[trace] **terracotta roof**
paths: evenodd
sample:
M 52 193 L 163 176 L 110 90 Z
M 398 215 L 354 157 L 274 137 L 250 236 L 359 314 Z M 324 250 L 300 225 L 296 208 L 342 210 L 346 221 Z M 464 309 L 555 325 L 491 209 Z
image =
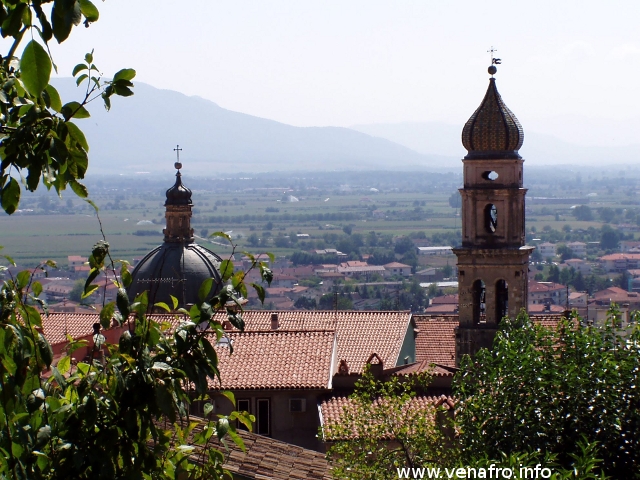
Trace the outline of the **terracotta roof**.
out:
M 565 310 L 565 306 L 555 305 L 533 304 L 529 304 L 527 309 L 529 314 L 532 315 L 548 314 L 551 313 L 562 314 Z
M 536 315 L 533 319 L 534 323 L 540 325 L 546 329 L 555 330 L 557 329 L 559 323 L 565 318 L 564 315 L 558 314 L 549 314 L 545 315 L 539 315 L 541 316 Z
M 75 339 L 93 334 L 93 324 L 100 322 L 98 313 L 79 313 L 57 312 L 50 312 L 48 316 L 41 314 L 44 334 L 49 342 L 54 345 L 67 343 L 66 333 Z M 178 321 L 174 315 L 158 315 L 154 314 L 147 317 L 160 323 L 167 322 L 177 325 Z
M 558 290 L 566 290 L 566 286 L 552 282 L 543 282 L 545 283 L 534 281 L 530 281 L 529 284 L 528 291 L 531 293 L 544 292 L 548 292 Z
M 434 364 L 424 359 L 422 362 L 416 362 L 394 372 L 393 375 L 409 375 L 426 372 L 430 372 L 435 377 L 453 377 L 458 369 L 453 367 Z
M 606 261 L 627 260 L 640 260 L 640 254 L 636 253 L 615 253 L 600 257 L 600 261 Z
M 215 347 L 218 353 L 221 385 L 216 381 L 211 383 L 212 388 L 239 389 L 330 389 L 334 368 L 332 361 L 335 357 L 335 331 L 278 331 L 262 331 L 232 332 L 228 334 L 233 346 L 233 353 L 229 354 L 229 348 L 222 343 Z
M 447 294 L 449 295 L 440 296 L 433 298 L 431 302 L 432 305 L 441 304 L 456 304 L 456 306 L 459 302 L 459 295 L 457 294 Z
M 243 315 L 247 331 L 271 331 L 271 315 L 278 314 L 279 329 L 293 331 L 316 330 L 335 330 L 337 335 L 337 363 L 341 360 L 346 360 L 351 374 L 361 374 L 370 354 L 376 353 L 383 361 L 386 368 L 397 364 L 403 342 L 411 320 L 410 311 L 310 311 L 300 310 L 286 311 L 244 310 Z M 221 320 L 227 319 L 223 314 L 219 314 Z
M 333 424 L 337 424 L 341 423 L 345 409 L 350 407 L 354 401 L 348 397 L 342 396 L 332 396 L 322 401 L 319 406 L 319 410 L 321 423 L 321 428 Z M 438 396 L 417 395 L 409 401 L 409 408 L 412 410 L 416 409 L 426 411 L 441 407 L 448 410 L 454 407 L 455 403 L 453 399 L 444 395 Z M 337 438 L 325 437 L 325 441 L 338 440 Z M 377 399 L 373 401 L 377 403 L 381 400 Z
M 425 314 L 453 314 L 458 312 L 458 304 L 446 304 L 436 304 L 429 307 L 425 309 Z
M 236 431 L 243 441 L 246 450 L 244 453 L 232 440 L 227 440 L 226 447 L 222 446 L 215 435 L 211 438 L 211 446 L 220 450 L 225 456 L 224 468 L 240 478 L 260 480 L 331 480 L 330 467 L 324 454 L 243 430 Z M 196 451 L 191 456 L 192 460 L 198 462 L 202 459 L 201 448 L 196 445 Z M 193 434 L 199 433 L 202 429 L 202 423 L 194 428 Z M 200 419 L 191 417 L 190 420 L 204 422 Z M 171 427 L 166 424 L 165 429 Z
M 410 311 L 316 311 L 294 310 L 286 311 L 244 310 L 243 315 L 246 332 L 282 332 L 335 331 L 337 338 L 337 350 L 334 367 L 342 360 L 346 360 L 351 374 L 361 374 L 370 354 L 376 353 L 383 361 L 386 368 L 397 364 L 404 339 L 411 320 Z M 92 324 L 100 321 L 97 314 L 82 314 L 56 313 L 43 320 L 45 334 L 51 343 L 66 343 L 65 332 L 75 338 L 92 334 Z M 175 326 L 180 321 L 173 315 L 161 315 L 155 314 L 148 316 L 158 322 L 170 322 Z M 278 314 L 279 330 L 272 330 L 271 314 Z M 219 312 L 216 318 L 221 324 L 227 319 L 225 313 Z M 270 350 L 277 354 L 277 350 Z M 440 361 L 434 363 L 446 363 Z
M 636 303 L 640 302 L 640 297 L 637 292 L 628 292 L 625 290 L 618 287 L 611 287 L 600 291 L 593 294 L 594 299 L 601 302 L 615 302 L 620 304 L 623 303 Z
M 430 363 L 438 364 L 449 367 L 455 367 L 456 350 L 455 333 L 455 328 L 459 325 L 458 315 L 444 315 L 440 316 L 424 315 L 412 315 L 418 330 L 416 337 L 416 362 L 426 361 Z
M 411 268 L 411 266 L 397 262 L 393 262 L 383 265 L 386 268 Z

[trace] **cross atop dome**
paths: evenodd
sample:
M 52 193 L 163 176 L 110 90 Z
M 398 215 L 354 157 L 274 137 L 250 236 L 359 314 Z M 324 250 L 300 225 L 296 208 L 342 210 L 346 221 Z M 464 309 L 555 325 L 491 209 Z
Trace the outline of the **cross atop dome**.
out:
M 177 160 L 174 165 L 175 167 L 178 171 L 182 168 L 182 164 L 179 157 L 180 155 L 180 151 L 184 150 L 178 146 L 180 145 L 177 145 L 176 148 L 172 149 L 176 152 L 177 158 Z

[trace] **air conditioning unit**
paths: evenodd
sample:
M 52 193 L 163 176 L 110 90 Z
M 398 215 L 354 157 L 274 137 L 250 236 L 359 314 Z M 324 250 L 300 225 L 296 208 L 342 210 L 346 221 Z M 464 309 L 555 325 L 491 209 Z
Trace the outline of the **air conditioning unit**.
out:
M 306 399 L 296 398 L 294 398 L 289 400 L 289 408 L 290 412 L 295 413 L 302 413 L 306 411 Z

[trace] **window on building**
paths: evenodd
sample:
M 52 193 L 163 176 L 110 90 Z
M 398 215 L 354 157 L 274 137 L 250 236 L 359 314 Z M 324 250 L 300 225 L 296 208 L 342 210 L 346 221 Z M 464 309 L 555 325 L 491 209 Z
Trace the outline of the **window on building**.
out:
M 495 233 L 497 228 L 497 209 L 494 204 L 490 204 L 485 207 L 485 222 L 486 228 L 489 233 Z
M 473 323 L 476 324 L 486 321 L 485 316 L 485 283 L 479 279 L 474 282 L 472 287 L 473 307 Z
M 508 283 L 504 280 L 499 280 L 496 284 L 496 323 L 499 323 L 504 317 L 508 315 Z
M 270 399 L 256 399 L 256 433 L 261 435 L 265 435 L 267 436 L 271 434 L 270 425 Z

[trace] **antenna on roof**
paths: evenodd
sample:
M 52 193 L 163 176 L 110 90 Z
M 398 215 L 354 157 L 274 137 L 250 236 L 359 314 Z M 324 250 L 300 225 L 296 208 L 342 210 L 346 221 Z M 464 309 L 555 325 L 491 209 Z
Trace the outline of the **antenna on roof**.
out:
M 396 290 L 396 311 L 399 311 L 400 309 L 400 285 L 397 285 Z

